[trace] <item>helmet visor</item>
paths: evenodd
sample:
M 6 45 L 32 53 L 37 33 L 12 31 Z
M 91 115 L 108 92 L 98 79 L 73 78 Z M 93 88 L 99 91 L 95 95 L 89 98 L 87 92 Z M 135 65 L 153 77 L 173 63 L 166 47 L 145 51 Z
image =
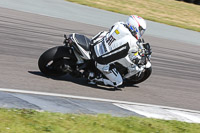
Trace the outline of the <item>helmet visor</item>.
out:
M 132 31 L 135 31 L 135 28 L 133 26 L 129 25 L 129 26 Z
M 140 26 L 139 27 L 139 32 L 141 37 L 144 33 L 145 31 L 145 29 Z

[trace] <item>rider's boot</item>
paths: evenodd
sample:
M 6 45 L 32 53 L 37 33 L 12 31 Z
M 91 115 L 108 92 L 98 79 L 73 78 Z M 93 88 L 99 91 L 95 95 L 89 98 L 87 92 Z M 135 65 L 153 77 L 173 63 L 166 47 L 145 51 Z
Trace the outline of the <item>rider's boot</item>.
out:
M 107 79 L 103 78 L 97 78 L 93 79 L 94 82 L 98 84 L 104 84 L 102 85 L 112 86 L 114 90 L 122 90 L 118 88 L 120 87 L 119 86 L 122 84 L 118 84 L 114 82 L 114 83 Z
M 123 81 L 123 80 L 120 74 L 115 67 L 108 65 L 110 64 L 104 65 L 97 63 L 97 65 L 96 63 L 97 67 L 102 73 L 105 77 L 105 78 L 101 76 L 102 77 L 96 78 L 95 77 L 96 82 L 101 82 L 105 85 L 114 86 L 112 87 L 117 87 L 121 85 L 122 85 Z
M 103 82 L 104 85 L 115 86 L 114 83 L 107 79 L 100 77 L 95 78 L 95 76 L 93 72 L 90 72 L 88 76 L 88 80 L 89 82 L 87 83 L 92 84 L 96 84 L 97 83 L 102 84 Z

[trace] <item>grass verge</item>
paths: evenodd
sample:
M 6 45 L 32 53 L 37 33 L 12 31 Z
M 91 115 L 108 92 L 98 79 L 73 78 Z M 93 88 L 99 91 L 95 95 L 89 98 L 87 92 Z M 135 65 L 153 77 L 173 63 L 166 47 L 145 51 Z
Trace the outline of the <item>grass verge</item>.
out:
M 68 1 L 77 3 L 89 6 L 106 10 L 123 14 L 128 15 L 135 14 L 140 16 L 148 20 L 163 23 L 170 25 L 179 27 L 196 31 L 200 32 L 200 7 L 199 5 L 191 4 L 179 1 L 173 0 L 66 0 Z
M 51 113 L 49 112 L 40 112 L 32 110 L 28 110 L 22 109 L 23 110 L 15 109 L 0 109 L 0 132 L 5 133 L 43 133 L 47 132 L 60 133 L 89 133 L 93 132 L 98 133 L 148 133 L 152 132 L 159 133 L 181 133 L 185 132 L 190 133 L 198 133 L 200 130 L 200 124 L 194 124 L 182 122 L 174 121 L 170 121 L 154 119 L 150 119 L 137 117 L 113 117 L 109 115 L 102 115 L 104 114 L 96 115 L 72 114 Z

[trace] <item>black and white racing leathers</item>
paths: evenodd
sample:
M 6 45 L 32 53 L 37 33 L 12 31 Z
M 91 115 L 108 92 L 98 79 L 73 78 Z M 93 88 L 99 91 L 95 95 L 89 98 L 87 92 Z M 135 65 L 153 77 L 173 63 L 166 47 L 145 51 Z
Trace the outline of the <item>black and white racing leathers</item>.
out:
M 138 49 L 139 49 L 137 44 L 138 40 L 133 36 L 129 30 L 125 25 L 125 23 L 121 22 L 116 22 L 112 27 L 109 32 L 103 31 L 99 33 L 94 37 L 92 39 L 93 47 L 92 45 L 93 57 L 96 61 L 96 67 L 109 79 L 104 79 L 102 78 L 97 80 L 104 82 L 105 85 L 109 85 L 117 87 L 123 83 L 123 81 L 122 77 L 118 71 L 114 68 L 110 69 L 110 64 L 117 62 L 121 64 L 125 67 L 128 68 L 129 74 L 124 76 L 126 77 L 130 77 L 132 75 L 136 74 L 139 70 L 139 69 L 131 60 L 140 56 L 136 53 L 138 53 Z

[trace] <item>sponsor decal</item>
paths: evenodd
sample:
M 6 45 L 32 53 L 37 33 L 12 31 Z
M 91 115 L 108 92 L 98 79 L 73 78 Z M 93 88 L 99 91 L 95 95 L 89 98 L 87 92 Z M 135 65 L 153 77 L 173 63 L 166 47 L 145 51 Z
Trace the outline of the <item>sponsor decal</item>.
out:
M 120 32 L 117 30 L 115 30 L 115 33 L 118 35 Z
M 138 54 L 138 52 L 134 53 L 134 56 L 137 56 Z
M 106 39 L 106 44 L 107 42 L 109 46 L 116 40 L 112 35 L 110 36 Z

